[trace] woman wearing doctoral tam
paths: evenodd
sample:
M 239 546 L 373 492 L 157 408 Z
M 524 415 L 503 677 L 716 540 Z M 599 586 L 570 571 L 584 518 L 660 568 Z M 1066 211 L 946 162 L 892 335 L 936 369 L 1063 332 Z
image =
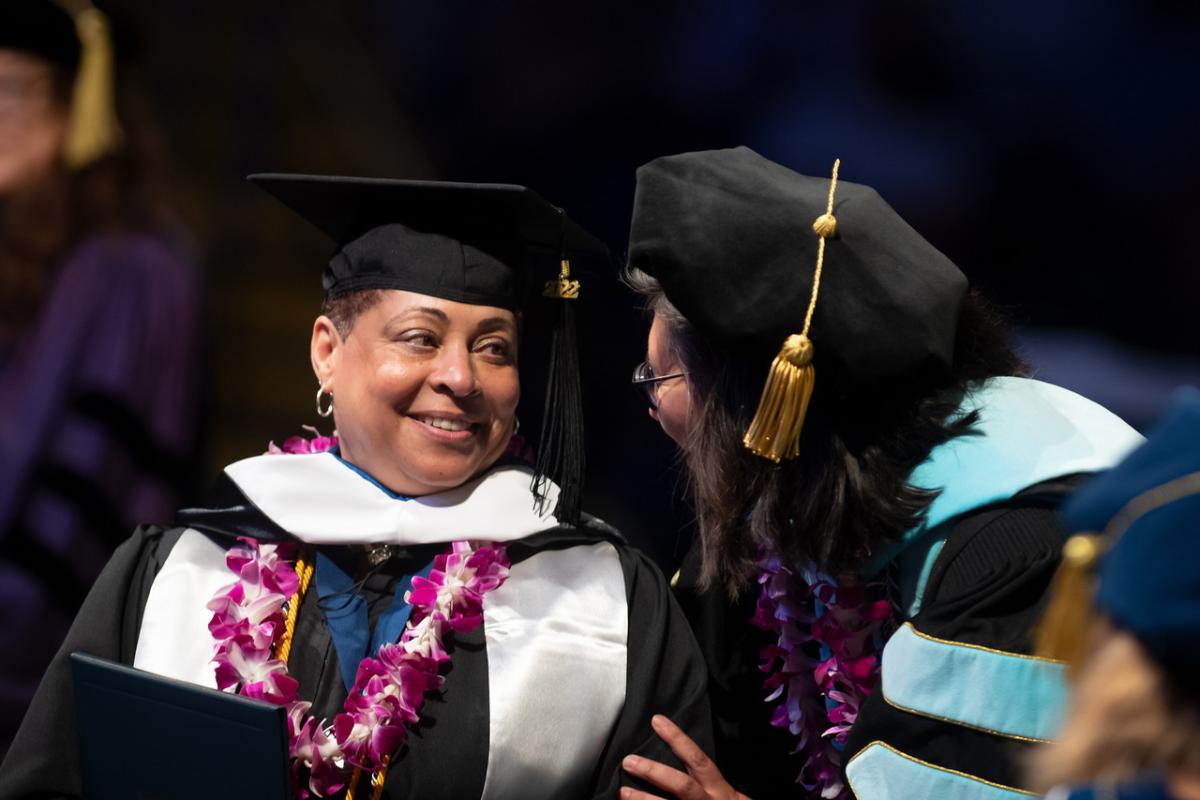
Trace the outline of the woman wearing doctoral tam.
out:
M 653 415 L 682 448 L 700 533 L 679 574 L 678 595 L 708 661 L 718 766 L 686 777 L 637 759 L 629 767 L 677 796 L 707 788 L 711 796 L 877 798 L 1021 797 L 1020 764 L 1027 751 L 1055 734 L 1062 692 L 1061 666 L 1030 658 L 1032 631 L 1062 547 L 1057 505 L 1084 475 L 1108 468 L 1141 440 L 1135 431 L 1103 408 L 1066 390 L 1026 378 L 999 322 L 956 266 L 900 218 L 872 188 L 842 180 L 835 162 L 831 177 L 804 177 L 745 148 L 661 157 L 639 169 L 630 238 L 628 279 L 653 313 L 646 360 L 634 377 L 648 393 Z
M 1050 795 L 1058 800 L 1192 800 L 1200 797 L 1200 561 L 1195 557 L 1200 540 L 1200 391 L 1182 391 L 1170 412 L 1149 435 L 1146 443 L 1115 468 L 1092 481 L 1063 507 L 1070 529 L 1080 532 L 1066 543 L 1061 577 L 1038 640 L 1049 655 L 1066 659 L 1073 669 L 1071 708 L 1058 741 L 1037 754 L 1033 778 L 1040 788 L 1059 786 Z
M 79 797 L 81 790 L 67 667 L 68 653 L 82 651 L 175 678 L 287 706 L 292 770 L 299 797 L 610 797 L 625 781 L 618 760 L 629 749 L 659 760 L 670 754 L 649 728 L 653 712 L 676 714 L 702 740 L 711 740 L 702 658 L 661 574 L 601 521 L 581 513 L 580 391 L 572 306 L 586 290 L 570 272 L 570 258 L 602 255 L 604 247 L 534 192 L 521 186 L 269 175 L 251 179 L 331 236 L 337 246 L 324 271 L 325 303 L 310 340 L 318 413 L 336 422 L 337 438 L 298 439 L 227 467 L 207 504 L 180 512 L 178 527 L 143 526 L 121 548 L 98 580 L 42 685 L 0 773 L 0 797 Z M 527 464 L 517 429 L 518 354 L 551 358 L 535 464 Z

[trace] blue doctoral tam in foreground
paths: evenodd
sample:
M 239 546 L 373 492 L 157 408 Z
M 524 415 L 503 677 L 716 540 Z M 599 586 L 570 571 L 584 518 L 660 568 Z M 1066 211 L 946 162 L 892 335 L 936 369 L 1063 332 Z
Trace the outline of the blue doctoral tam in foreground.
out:
M 1200 520 L 1200 391 L 1188 389 L 1179 392 L 1171 409 L 1150 434 L 1146 442 L 1114 468 L 1092 481 L 1064 506 L 1064 513 L 1072 531 L 1104 534 L 1108 548 L 1099 569 L 1094 604 L 1118 626 L 1132 633 L 1157 661 L 1177 676 L 1193 675 L 1200 666 Z

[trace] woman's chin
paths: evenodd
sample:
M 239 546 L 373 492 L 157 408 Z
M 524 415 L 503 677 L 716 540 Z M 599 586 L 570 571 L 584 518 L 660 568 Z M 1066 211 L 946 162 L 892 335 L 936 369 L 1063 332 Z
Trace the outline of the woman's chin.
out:
M 408 496 L 421 496 L 454 489 L 477 477 L 488 469 L 497 459 L 486 459 L 476 452 L 469 457 L 464 457 L 451 453 L 444 457 L 432 457 L 416 461 L 407 460 L 402 464 L 391 463 L 381 469 L 382 474 L 370 474 L 397 494 Z

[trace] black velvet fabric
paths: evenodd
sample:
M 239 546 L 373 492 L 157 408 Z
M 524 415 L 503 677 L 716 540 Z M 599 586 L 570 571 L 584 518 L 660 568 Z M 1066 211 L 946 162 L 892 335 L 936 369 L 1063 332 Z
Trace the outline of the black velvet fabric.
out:
M 666 156 L 639 168 L 629 244 L 630 264 L 658 278 L 669 299 L 701 334 L 762 361 L 764 371 L 788 335 L 801 332 L 813 286 L 819 239 L 811 225 L 826 210 L 830 176 L 807 177 L 766 159 L 746 147 Z M 839 179 L 834 206 L 838 233 L 827 241 L 819 296 L 811 331 L 819 392 L 847 393 L 851 390 L 947 374 L 951 361 L 960 306 L 968 283 L 956 266 L 914 230 L 870 187 Z M 842 164 L 842 177 L 856 175 L 854 163 Z
M 910 621 L 919 632 L 938 638 L 1020 654 L 1032 653 L 1032 635 L 1046 605 L 1050 585 L 1061 558 L 1061 549 L 1067 534 L 1057 509 L 1063 499 L 1082 481 L 1082 476 L 1072 476 L 1034 486 L 1006 501 L 977 510 L 952 523 L 952 529 L 930 575 L 920 610 Z M 846 744 L 847 760 L 873 741 L 882 741 L 915 758 L 1007 786 L 1024 787 L 1023 762 L 1038 744 L 976 730 L 891 707 L 877 691 L 866 700 Z
M 791 754 L 796 742 L 788 731 L 769 725 L 774 705 L 766 703 L 763 682 L 766 675 L 758 669 L 763 648 L 774 641 L 772 635 L 749 624 L 757 599 L 757 591 L 749 590 L 732 603 L 722 588 L 699 590 L 700 548 L 694 545 L 685 557 L 676 589 L 676 596 L 695 633 L 708 668 L 708 690 L 713 717 L 714 749 L 711 753 L 730 785 L 755 800 L 798 796 L 795 783 L 802 761 Z

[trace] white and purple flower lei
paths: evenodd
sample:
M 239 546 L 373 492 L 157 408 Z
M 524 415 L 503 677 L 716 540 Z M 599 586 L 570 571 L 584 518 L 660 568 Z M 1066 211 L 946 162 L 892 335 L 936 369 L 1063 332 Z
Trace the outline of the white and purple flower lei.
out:
M 833 579 L 812 569 L 792 570 L 775 554 L 761 560 L 760 595 L 751 623 L 763 630 L 778 632 L 777 643 L 764 647 L 760 669 L 765 673 L 766 702 L 779 701 L 770 724 L 787 729 L 798 738 L 794 752 L 805 755 L 797 780 L 808 791 L 828 800 L 841 800 L 850 796 L 841 778 L 841 751 L 862 702 L 877 685 L 882 644 L 879 627 L 891 614 L 890 602 L 882 598 L 881 583 L 840 585 Z
M 428 579 L 416 575 L 406 599 L 414 608 L 399 642 L 382 646 L 376 656 L 363 659 L 344 707 L 329 727 L 308 714 L 311 703 L 297 699 L 298 682 L 288 674 L 286 663 L 273 653 L 285 626 L 285 606 L 300 584 L 293 562 L 297 547 L 294 542 L 264 543 L 244 536 L 227 554 L 226 564 L 239 580 L 221 589 L 206 606 L 215 613 L 208 626 L 214 638 L 217 688 L 224 691 L 234 687 L 242 695 L 287 707 L 291 756 L 299 798 L 336 794 L 348 783 L 354 768 L 369 772 L 381 769 L 407 738 L 407 726 L 417 722 L 425 693 L 442 685 L 441 667 L 451 660 L 443 645 L 448 632 L 466 633 L 478 627 L 483 621 L 483 597 L 506 581 L 510 565 L 504 546 L 474 546 L 466 541 L 453 542 L 450 552 L 437 555 Z M 321 437 L 311 442 L 295 436 L 269 452 L 317 453 L 335 446 L 337 437 Z
M 305 425 L 303 429 L 312 433 L 314 438 L 308 439 L 302 436 L 292 436 L 283 441 L 283 446 L 277 446 L 273 441 L 269 442 L 267 451 L 263 455 L 308 454 L 326 452 L 338 446 L 338 437 L 336 431 L 330 436 L 322 436 L 317 429 L 311 426 Z

